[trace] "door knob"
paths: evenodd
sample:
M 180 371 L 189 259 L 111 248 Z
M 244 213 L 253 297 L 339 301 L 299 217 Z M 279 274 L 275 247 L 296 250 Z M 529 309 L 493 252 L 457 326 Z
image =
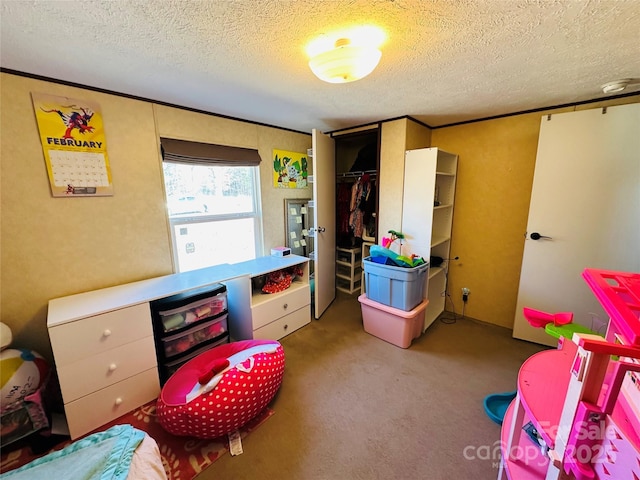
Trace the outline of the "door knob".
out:
M 324 227 L 319 227 L 315 230 L 320 233 L 327 231 L 326 230 L 326 228 Z
M 551 237 L 542 235 L 537 232 L 533 232 L 529 235 L 532 240 L 546 239 L 551 239 Z

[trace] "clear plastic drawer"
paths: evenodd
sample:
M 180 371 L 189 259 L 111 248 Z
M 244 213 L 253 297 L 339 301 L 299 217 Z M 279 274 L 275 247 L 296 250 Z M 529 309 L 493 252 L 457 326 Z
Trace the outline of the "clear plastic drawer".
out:
M 221 316 L 209 321 L 199 323 L 195 326 L 180 333 L 162 338 L 163 349 L 166 357 L 173 357 L 188 351 L 227 332 L 228 332 L 228 315 L 224 314 Z
M 170 310 L 158 311 L 163 331 L 166 332 L 174 331 L 216 316 L 227 310 L 227 299 L 226 290 L 214 296 L 207 297 L 179 307 Z
M 164 376 L 165 381 L 183 365 L 192 359 L 214 347 L 230 342 L 228 336 L 227 336 L 211 344 L 206 345 L 187 355 L 167 362 L 163 365 L 162 370 L 164 371 L 165 377 Z

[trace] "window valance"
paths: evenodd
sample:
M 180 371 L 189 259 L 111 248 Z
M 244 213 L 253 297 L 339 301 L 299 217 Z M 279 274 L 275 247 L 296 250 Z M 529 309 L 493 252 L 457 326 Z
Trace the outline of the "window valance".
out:
M 212 165 L 243 166 L 256 166 L 260 164 L 261 158 L 257 150 L 246 148 L 196 142 L 165 138 L 160 138 L 163 158 L 166 162 Z

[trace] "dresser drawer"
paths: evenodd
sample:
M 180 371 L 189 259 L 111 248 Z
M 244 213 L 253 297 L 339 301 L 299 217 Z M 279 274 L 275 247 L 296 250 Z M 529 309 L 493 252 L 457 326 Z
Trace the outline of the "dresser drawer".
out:
M 152 368 L 156 366 L 156 358 L 154 341 L 153 337 L 147 337 L 140 340 L 100 353 L 88 358 L 57 368 L 60 386 L 64 402 L 67 403 Z
M 57 368 L 75 362 L 139 339 L 153 335 L 149 303 L 144 303 L 64 324 L 55 326 L 48 330 Z
M 144 372 L 74 401 L 64 405 L 71 438 L 75 439 L 111 421 L 152 400 L 158 396 L 160 391 L 158 373 L 155 367 Z
M 310 290 L 308 285 L 303 285 L 278 294 L 274 294 L 271 298 L 264 298 L 271 296 L 267 294 L 260 295 L 258 303 L 252 307 L 253 330 L 258 329 L 289 313 L 297 310 L 306 305 L 310 305 Z
M 308 305 L 297 310 L 254 331 L 253 336 L 254 339 L 264 339 L 277 340 L 287 335 L 311 322 L 311 315 L 310 306 Z

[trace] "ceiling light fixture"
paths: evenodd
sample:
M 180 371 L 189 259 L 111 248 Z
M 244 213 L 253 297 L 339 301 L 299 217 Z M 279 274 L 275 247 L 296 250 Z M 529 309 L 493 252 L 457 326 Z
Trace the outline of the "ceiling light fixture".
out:
M 607 94 L 612 93 L 617 93 L 622 91 L 628 86 L 632 83 L 632 79 L 622 79 L 619 80 L 608 82 L 601 86 L 603 93 Z
M 381 56 L 381 51 L 375 47 L 359 46 L 352 45 L 350 39 L 342 38 L 336 41 L 333 49 L 319 54 L 310 59 L 309 65 L 314 74 L 323 81 L 331 83 L 345 83 L 355 81 L 365 77 L 371 73 L 379 63 Z
M 384 34 L 378 29 L 374 27 L 361 27 L 347 32 L 343 32 L 330 37 L 324 36 L 310 44 L 307 50 L 310 57 L 309 66 L 313 73 L 322 80 L 329 83 L 345 83 L 362 79 L 371 73 L 379 63 L 382 54 L 379 47 L 384 39 Z

